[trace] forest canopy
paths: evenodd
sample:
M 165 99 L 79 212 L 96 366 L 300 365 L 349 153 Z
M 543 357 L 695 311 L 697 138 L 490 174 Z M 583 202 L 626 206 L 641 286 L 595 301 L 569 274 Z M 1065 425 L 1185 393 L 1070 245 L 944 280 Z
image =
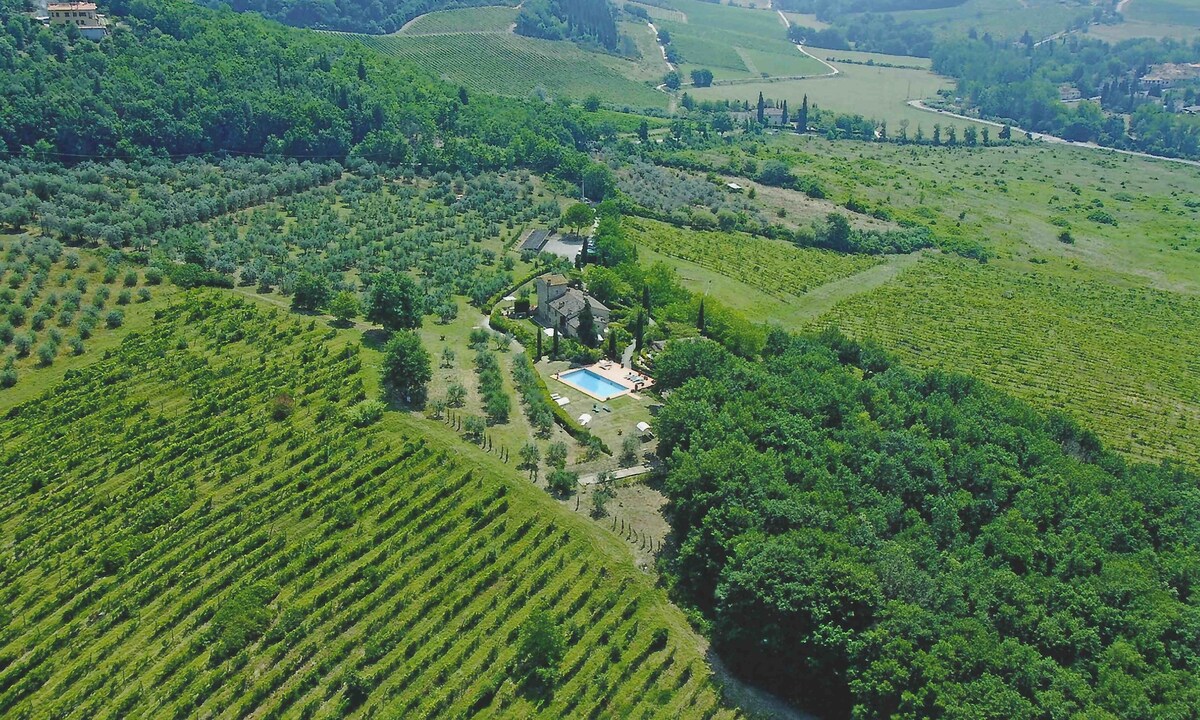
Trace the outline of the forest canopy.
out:
M 612 9 L 607 0 L 527 0 L 518 15 L 515 29 L 519 34 L 553 40 L 567 39 L 590 41 L 611 51 L 617 48 L 619 37 Z
M 938 371 L 920 374 L 896 365 L 878 349 L 854 344 L 835 332 L 801 338 L 774 331 L 759 362 L 739 359 L 706 340 L 673 344 L 656 359 L 656 379 L 672 392 L 655 425 L 667 470 L 668 516 L 679 544 L 670 568 L 677 592 L 711 619 L 715 644 L 738 672 L 832 717 L 1191 717 L 1200 700 L 1200 491 L 1197 478 L 1170 466 L 1130 465 L 1102 448 L 1096 437 L 1062 416 L 1046 416 L 966 376 Z
M 0 32 L 0 64 L 6 81 L 0 89 L 0 145 L 11 152 L 27 151 L 42 157 L 67 159 L 232 153 L 343 160 L 352 154 L 376 161 L 430 170 L 451 169 L 469 172 L 521 165 L 570 177 L 587 162 L 580 150 L 596 131 L 574 111 L 560 106 L 479 96 L 467 104 L 457 91 L 415 68 L 338 37 L 294 30 L 248 15 L 205 9 L 181 0 L 117 0 L 108 7 L 123 23 L 103 42 L 71 41 L 62 28 L 44 28 L 22 15 L 13 15 Z M 14 0 L 0 0 L 11 9 L 22 5 Z
M 376 34 L 388 34 L 399 30 L 404 24 L 418 16 L 432 11 L 492 4 L 493 0 L 240 0 L 200 0 L 201 4 L 214 8 L 229 7 L 238 12 L 256 12 L 267 18 L 292 26 Z

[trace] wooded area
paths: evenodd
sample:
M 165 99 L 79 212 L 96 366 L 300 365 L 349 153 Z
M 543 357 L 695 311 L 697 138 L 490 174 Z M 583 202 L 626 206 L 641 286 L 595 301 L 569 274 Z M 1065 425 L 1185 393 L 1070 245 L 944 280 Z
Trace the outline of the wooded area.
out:
M 671 568 L 679 598 L 696 605 L 711 620 L 715 643 L 738 672 L 831 717 L 973 717 L 1048 718 L 1082 714 L 1124 717 L 1188 717 L 1200 703 L 1200 615 L 1193 597 L 1200 567 L 1197 478 L 1170 466 L 1131 465 L 1102 447 L 1096 437 L 1060 415 L 1046 417 L 966 376 L 937 371 L 919 374 L 896 365 L 877 348 L 856 345 L 833 331 L 816 338 L 774 332 L 768 338 L 761 363 L 736 359 L 717 345 L 704 340 L 670 346 L 656 361 L 656 380 L 672 392 L 656 423 L 661 455 L 668 459 L 669 517 L 679 545 Z

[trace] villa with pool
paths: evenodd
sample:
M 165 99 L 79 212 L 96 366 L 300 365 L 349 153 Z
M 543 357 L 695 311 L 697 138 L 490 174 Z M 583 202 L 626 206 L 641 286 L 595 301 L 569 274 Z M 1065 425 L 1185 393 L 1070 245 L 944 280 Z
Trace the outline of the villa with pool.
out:
M 646 389 L 654 385 L 653 379 L 639 372 L 625 368 L 618 363 L 604 360 L 592 365 L 564 371 L 553 376 L 557 380 L 601 402 L 630 393 Z

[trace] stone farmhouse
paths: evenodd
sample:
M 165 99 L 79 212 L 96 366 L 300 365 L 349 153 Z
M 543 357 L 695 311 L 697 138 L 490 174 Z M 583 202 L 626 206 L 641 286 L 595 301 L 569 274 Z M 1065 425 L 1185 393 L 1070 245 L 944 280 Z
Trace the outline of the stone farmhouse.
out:
M 97 5 L 93 2 L 50 2 L 47 7 L 48 17 L 50 25 L 71 25 L 76 27 L 82 36 L 94 40 L 100 40 L 108 34 L 108 30 L 105 16 L 97 13 Z
M 557 328 L 560 333 L 578 339 L 579 323 L 579 314 L 583 311 L 585 304 L 590 303 L 594 319 L 594 325 L 598 336 L 603 336 L 610 318 L 610 310 L 600 302 L 579 289 L 570 287 L 567 278 L 558 274 L 549 274 L 536 278 L 535 283 L 537 302 L 534 318 L 547 328 Z

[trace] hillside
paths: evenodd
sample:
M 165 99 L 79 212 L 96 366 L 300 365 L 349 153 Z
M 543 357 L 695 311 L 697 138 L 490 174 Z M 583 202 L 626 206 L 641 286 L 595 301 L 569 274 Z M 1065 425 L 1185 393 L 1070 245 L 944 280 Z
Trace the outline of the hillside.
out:
M 411 20 L 427 12 L 463 7 L 495 5 L 495 0 L 358 0 L 338 0 L 326 3 L 303 2 L 299 0 L 268 1 L 264 0 L 235 0 L 231 3 L 215 0 L 201 0 L 202 4 L 217 8 L 227 5 L 237 12 L 256 12 L 269 19 L 297 27 L 377 34 L 385 34 L 395 32 Z
M 374 406 L 373 357 L 347 332 L 205 290 L 158 304 L 153 324 L 27 403 L 9 410 L 0 432 L 0 536 L 7 547 L 0 631 L 0 715 L 45 714 L 58 717 L 369 716 L 385 708 L 407 715 L 601 716 L 727 717 L 692 634 L 680 617 L 629 565 L 625 551 L 512 476 L 495 456 L 473 451 L 417 420 Z M 538 612 L 569 642 L 553 696 L 540 698 L 514 664 L 519 639 Z

